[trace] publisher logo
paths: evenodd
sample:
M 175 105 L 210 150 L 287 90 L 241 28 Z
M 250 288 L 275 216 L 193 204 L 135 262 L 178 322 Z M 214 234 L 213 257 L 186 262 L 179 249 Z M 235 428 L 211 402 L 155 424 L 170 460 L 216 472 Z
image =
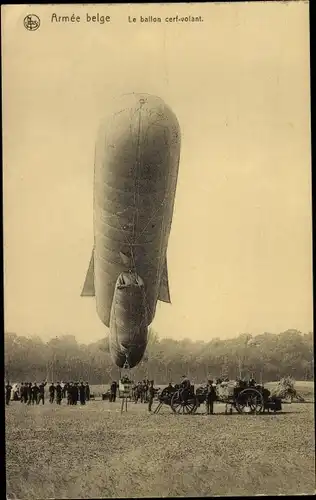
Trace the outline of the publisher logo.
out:
M 36 31 L 40 26 L 40 20 L 38 16 L 33 14 L 29 14 L 31 15 L 27 15 L 24 19 L 24 26 L 27 30 L 32 31 Z

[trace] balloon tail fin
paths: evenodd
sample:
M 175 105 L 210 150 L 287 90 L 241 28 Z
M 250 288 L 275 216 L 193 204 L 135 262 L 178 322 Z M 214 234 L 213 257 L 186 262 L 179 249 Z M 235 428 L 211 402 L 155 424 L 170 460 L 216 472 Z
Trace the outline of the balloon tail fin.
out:
M 95 296 L 94 275 L 94 250 L 93 248 L 89 265 L 84 284 L 81 294 L 82 297 L 89 297 L 87 296 L 93 297 Z

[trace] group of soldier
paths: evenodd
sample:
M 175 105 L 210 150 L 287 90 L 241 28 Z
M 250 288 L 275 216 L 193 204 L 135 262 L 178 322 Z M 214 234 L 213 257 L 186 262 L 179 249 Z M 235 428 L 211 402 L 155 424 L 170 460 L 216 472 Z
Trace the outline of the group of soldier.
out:
M 134 385 L 132 389 L 132 398 L 136 404 L 140 400 L 141 403 L 148 403 L 148 410 L 151 411 L 155 395 L 157 391 L 154 387 L 154 381 L 144 380 Z M 208 380 L 207 385 L 206 410 L 209 415 L 214 413 L 214 403 L 216 399 L 216 385 L 219 381 L 217 380 L 215 384 L 213 380 Z M 183 389 L 182 394 L 185 399 L 191 390 L 191 383 L 187 376 L 183 375 L 180 384 L 173 386 L 171 382 L 168 385 L 165 389 L 164 388 L 165 393 L 170 393 L 170 395 L 178 389 Z
M 154 398 L 156 391 L 154 387 L 154 381 L 149 381 L 148 379 L 144 379 L 144 380 L 132 385 L 132 390 L 131 399 L 136 405 L 139 401 L 142 403 L 148 403 L 148 410 L 151 411 Z M 110 389 L 109 402 L 115 402 L 117 393 L 118 385 L 116 381 L 112 381 L 110 385 Z
M 132 395 L 131 399 L 135 404 L 139 402 L 144 403 L 148 403 L 149 407 L 151 412 L 151 409 L 155 393 L 156 392 L 154 388 L 154 382 L 147 379 L 142 380 L 144 381 L 140 381 L 132 386 Z M 118 385 L 116 381 L 112 381 L 110 385 L 110 389 L 109 402 L 115 402 L 117 393 Z
M 83 406 L 90 400 L 90 388 L 88 382 L 68 382 L 64 384 L 57 382 L 57 384 L 51 383 L 48 388 L 49 400 L 51 404 L 55 401 L 59 406 L 66 397 L 68 405 L 77 405 L 78 401 Z M 35 383 L 21 383 L 19 390 L 20 402 L 30 405 L 45 403 L 45 388 L 48 381 L 44 381 L 39 384 Z M 145 379 L 132 386 L 132 400 L 135 404 L 139 401 L 142 403 L 148 403 L 148 410 L 151 411 L 155 395 L 157 391 L 154 387 L 154 381 L 150 381 Z M 206 404 L 207 414 L 214 414 L 214 403 L 217 397 L 216 392 L 216 386 L 224 381 L 218 378 L 216 381 L 208 380 L 206 391 Z M 174 386 L 170 383 L 163 391 L 171 394 L 179 388 L 183 388 L 183 397 L 191 391 L 191 383 L 187 376 L 183 376 L 179 385 Z M 110 402 L 115 402 L 117 393 L 118 385 L 116 381 L 113 381 L 110 386 Z M 5 387 L 6 404 L 8 405 L 11 399 L 12 387 L 8 381 Z M 255 379 L 249 379 L 248 386 L 255 386 Z M 236 383 L 241 386 L 247 383 L 238 379 Z
M 157 392 L 155 388 L 154 387 L 154 382 L 153 380 L 149 381 L 150 380 L 146 379 L 133 386 L 133 396 L 135 404 L 137 404 L 139 400 L 142 403 L 148 403 L 148 409 L 151 413 L 152 406 L 156 392 Z
M 62 402 L 63 398 L 67 398 L 67 404 L 72 405 L 76 405 L 79 401 L 81 405 L 83 405 L 90 400 L 90 388 L 88 382 L 84 383 L 85 382 L 68 382 L 64 384 L 57 382 L 57 384 L 51 383 L 48 388 L 49 397 L 49 401 L 51 404 L 55 401 L 59 406 Z M 45 403 L 45 388 L 48 381 L 44 381 L 39 384 L 30 382 L 26 383 L 22 382 L 17 392 L 19 395 L 20 402 L 29 405 Z M 9 405 L 11 399 L 12 387 L 8 381 L 5 387 L 6 404 Z
M 143 381 L 139 381 L 138 383 L 133 385 L 132 390 L 132 397 L 135 404 L 139 401 L 141 402 L 139 403 L 148 403 L 149 399 L 149 390 L 151 383 L 148 379 L 144 379 Z
M 131 399 L 136 405 L 140 400 L 140 403 L 148 403 L 148 410 L 151 412 L 155 395 L 157 391 L 154 387 L 154 381 L 150 381 L 147 379 L 142 380 L 132 386 L 132 395 Z M 216 399 L 216 391 L 215 387 L 217 383 L 222 381 L 217 379 L 215 384 L 213 380 L 208 380 L 207 387 L 207 391 L 206 404 L 207 414 L 214 414 L 214 403 Z M 183 398 L 191 389 L 191 381 L 185 376 L 183 376 L 179 385 L 172 386 L 172 382 L 164 389 L 165 393 L 172 393 L 179 388 L 183 389 Z M 118 385 L 116 381 L 113 381 L 110 386 L 110 396 L 109 401 L 115 403 Z
M 151 411 L 154 398 L 156 391 L 154 387 L 154 380 L 149 381 L 148 379 L 144 379 L 144 380 L 137 383 L 133 385 L 132 390 L 132 399 L 136 405 L 140 400 L 140 403 L 148 403 L 148 411 L 152 412 Z

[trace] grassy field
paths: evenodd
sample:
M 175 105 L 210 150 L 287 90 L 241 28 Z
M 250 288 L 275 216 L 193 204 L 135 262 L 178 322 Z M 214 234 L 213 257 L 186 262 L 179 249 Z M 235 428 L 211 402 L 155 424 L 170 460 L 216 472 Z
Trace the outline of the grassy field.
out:
M 209 417 L 200 413 L 192 416 L 176 416 L 166 407 L 157 415 L 148 413 L 146 404 L 129 404 L 127 413 L 120 414 L 120 402 L 112 404 L 100 401 L 90 401 L 85 407 L 61 405 L 27 406 L 15 401 L 6 409 L 6 451 L 7 497 L 29 500 L 55 498 L 83 498 L 175 496 L 194 496 L 315 493 L 314 458 L 314 404 L 285 405 L 282 413 L 256 416 L 246 415 L 224 415 L 222 405 L 215 405 L 215 415 Z

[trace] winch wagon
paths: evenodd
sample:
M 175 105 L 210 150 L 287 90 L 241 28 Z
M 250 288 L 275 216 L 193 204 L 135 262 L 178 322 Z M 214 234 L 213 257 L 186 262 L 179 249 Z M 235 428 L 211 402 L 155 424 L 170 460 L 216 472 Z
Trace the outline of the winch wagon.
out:
M 239 414 L 259 414 L 270 410 L 274 412 L 282 410 L 281 400 L 275 397 L 271 397 L 269 390 L 260 385 L 250 385 L 246 383 L 238 384 L 234 381 L 224 382 L 215 385 L 215 402 L 221 403 L 225 403 L 225 413 L 232 413 L 234 408 Z M 159 404 L 155 411 L 157 414 L 163 404 L 170 406 L 173 412 L 177 414 L 194 414 L 202 403 L 206 403 L 207 397 L 207 387 L 199 387 L 195 392 L 193 384 L 189 389 L 185 389 L 178 386 L 165 388 L 159 396 Z

